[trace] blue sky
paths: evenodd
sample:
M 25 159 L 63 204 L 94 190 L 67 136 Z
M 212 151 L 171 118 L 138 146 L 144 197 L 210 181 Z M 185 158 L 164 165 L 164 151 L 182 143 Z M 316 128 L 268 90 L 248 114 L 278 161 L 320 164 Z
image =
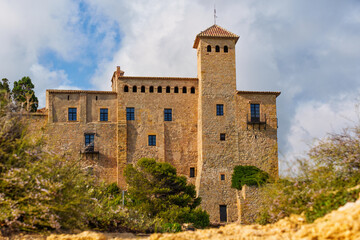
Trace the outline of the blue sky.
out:
M 45 90 L 57 88 L 68 89 L 86 89 L 109 90 L 112 73 L 119 64 L 126 75 L 141 76 L 173 76 L 196 77 L 196 51 L 191 48 L 196 34 L 213 24 L 213 11 L 214 1 L 202 0 L 151 0 L 59 0 L 55 1 L 37 0 L 0 0 L 0 7 L 0 74 L 13 82 L 24 76 L 30 76 L 35 84 L 41 107 L 45 105 Z M 290 161 L 302 154 L 315 139 L 324 137 L 326 133 L 338 131 L 342 128 L 359 122 L 358 105 L 360 101 L 360 0 L 319 0 L 315 1 L 307 0 L 241 0 L 216 0 L 217 24 L 241 36 L 236 46 L 237 78 L 237 86 L 239 90 L 266 90 L 283 92 L 278 99 L 279 135 L 279 149 L 282 172 Z

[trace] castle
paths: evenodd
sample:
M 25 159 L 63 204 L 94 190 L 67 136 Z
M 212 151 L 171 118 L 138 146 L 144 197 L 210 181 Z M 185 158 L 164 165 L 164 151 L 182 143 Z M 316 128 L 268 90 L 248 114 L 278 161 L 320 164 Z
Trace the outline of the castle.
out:
M 178 173 L 187 177 L 189 182 L 195 185 L 197 193 L 202 199 L 202 208 L 209 212 L 211 222 L 230 222 L 238 220 L 240 212 L 246 211 L 240 209 L 236 191 L 230 187 L 233 168 L 237 165 L 253 165 L 267 172 L 274 177 L 278 176 L 276 99 L 281 92 L 245 91 L 236 91 L 235 45 L 240 37 L 214 24 L 196 36 L 193 47 L 197 52 L 198 78 L 151 77 L 142 77 L 126 76 L 118 66 L 112 77 L 112 91 L 54 90 L 46 90 L 46 111 L 42 116 L 50 144 L 60 153 L 68 152 L 78 154 L 98 167 L 94 170 L 100 177 L 108 182 L 116 182 L 122 189 L 126 189 L 126 183 L 123 176 L 124 167 L 144 157 L 154 158 L 158 161 L 167 162 L 176 167 Z

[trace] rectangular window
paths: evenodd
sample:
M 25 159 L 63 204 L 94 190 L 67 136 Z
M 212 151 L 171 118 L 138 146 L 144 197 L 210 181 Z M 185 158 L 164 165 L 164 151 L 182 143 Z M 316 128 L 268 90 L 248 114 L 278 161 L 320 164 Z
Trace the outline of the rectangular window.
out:
M 190 178 L 194 178 L 195 176 L 195 168 L 194 167 L 190 167 Z
M 156 135 L 148 135 L 148 145 L 151 146 L 156 146 Z
M 135 120 L 135 112 L 134 108 L 126 108 L 126 114 L 127 120 Z
M 90 152 L 94 151 L 94 134 L 85 134 L 85 151 Z
M 221 133 L 220 136 L 220 141 L 225 141 L 225 133 Z
M 260 104 L 251 104 L 250 109 L 251 107 L 251 122 L 260 122 Z
M 220 176 L 220 180 L 223 181 L 225 180 L 225 174 L 221 174 Z
M 164 109 L 164 121 L 172 121 L 172 109 Z
M 71 121 L 77 121 L 77 108 L 69 108 L 68 111 L 68 120 Z
M 108 121 L 108 109 L 106 108 L 101 108 L 100 111 L 100 121 Z
M 216 115 L 219 116 L 220 116 L 224 115 L 223 106 L 223 104 L 217 104 L 216 107 L 216 111 L 217 111 Z

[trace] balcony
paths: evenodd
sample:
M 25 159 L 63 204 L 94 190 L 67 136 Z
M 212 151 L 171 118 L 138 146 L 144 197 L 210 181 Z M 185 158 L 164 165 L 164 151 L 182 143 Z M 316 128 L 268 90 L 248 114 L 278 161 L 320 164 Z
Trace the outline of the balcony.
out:
M 91 143 L 87 145 L 86 146 L 81 148 L 80 153 L 83 154 L 99 154 L 99 151 L 95 148 L 94 143 Z
M 248 130 L 248 125 L 252 125 L 253 130 L 256 127 L 254 126 L 258 126 L 259 130 L 261 129 L 261 125 L 265 126 L 262 128 L 265 130 L 266 130 L 267 120 L 266 114 L 260 114 L 260 117 L 252 117 L 248 115 L 250 114 L 247 114 L 247 128 Z

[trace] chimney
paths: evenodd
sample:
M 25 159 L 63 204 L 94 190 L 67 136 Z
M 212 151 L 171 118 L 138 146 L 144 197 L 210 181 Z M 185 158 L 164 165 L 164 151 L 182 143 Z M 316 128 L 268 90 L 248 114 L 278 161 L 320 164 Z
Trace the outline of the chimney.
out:
M 118 67 L 117 65 L 116 69 L 116 73 L 117 77 L 123 76 L 124 75 L 124 71 L 121 70 L 119 65 Z

